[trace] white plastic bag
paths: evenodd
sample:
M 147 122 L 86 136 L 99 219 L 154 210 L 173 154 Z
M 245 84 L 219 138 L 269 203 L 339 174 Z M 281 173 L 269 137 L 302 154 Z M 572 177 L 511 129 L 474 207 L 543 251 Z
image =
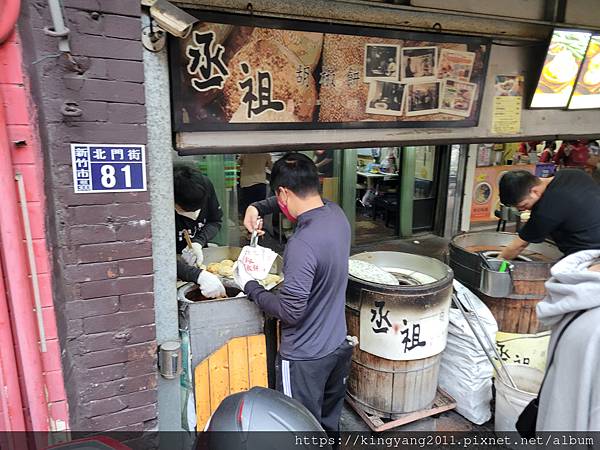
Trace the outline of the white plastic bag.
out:
M 493 367 L 460 310 L 452 307 L 449 314 L 449 324 L 447 344 L 442 356 L 439 380 L 440 387 L 451 395 L 457 402 L 457 412 L 475 424 L 483 424 L 491 418 L 492 378 L 494 371 Z M 458 299 L 466 310 L 471 322 L 479 333 L 480 328 L 470 305 L 480 318 L 485 330 L 493 342 L 497 331 L 497 323 L 487 306 L 474 294 L 458 281 L 454 280 L 454 286 Z
M 238 258 L 238 262 L 242 263 L 247 273 L 255 279 L 260 280 L 266 278 L 277 256 L 277 253 L 270 249 L 257 245 L 256 247 L 244 246 Z

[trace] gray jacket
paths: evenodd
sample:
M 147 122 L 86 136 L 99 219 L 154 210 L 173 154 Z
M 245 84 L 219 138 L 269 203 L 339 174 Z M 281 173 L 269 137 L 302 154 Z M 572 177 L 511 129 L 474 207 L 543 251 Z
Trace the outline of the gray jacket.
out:
M 600 250 L 586 250 L 569 255 L 554 265 L 551 271 L 553 277 L 546 283 L 547 295 L 537 306 L 537 316 L 543 324 L 552 326 L 552 336 L 549 347 L 549 357 L 555 351 L 554 361 L 549 369 L 540 397 L 537 425 L 537 431 L 600 431 L 600 358 L 600 273 L 587 270 L 590 265 L 600 259 Z M 586 311 L 571 323 L 564 333 L 557 348 L 556 339 L 560 331 L 572 316 L 582 310 Z

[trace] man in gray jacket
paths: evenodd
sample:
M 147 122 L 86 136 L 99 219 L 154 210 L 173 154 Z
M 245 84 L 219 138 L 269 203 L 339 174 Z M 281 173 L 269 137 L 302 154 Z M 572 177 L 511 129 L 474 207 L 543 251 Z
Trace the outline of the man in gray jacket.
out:
M 319 180 L 316 166 L 307 156 L 297 153 L 288 153 L 274 164 L 270 183 L 275 196 L 248 207 L 244 223 L 250 232 L 257 226 L 259 216 L 280 212 L 297 225 L 294 234 L 288 241 L 284 255 L 284 285 L 277 294 L 267 291 L 248 275 L 242 265 L 238 264 L 234 273 L 235 280 L 252 301 L 267 313 L 279 319 L 281 323 L 281 340 L 276 369 L 278 390 L 302 403 L 316 418 L 327 432 L 337 432 L 345 394 L 345 383 L 348 375 L 353 347 L 346 338 L 347 332 L 344 314 L 350 244 L 350 226 L 341 208 L 334 203 L 322 200 L 319 194 Z
M 539 397 L 539 406 L 536 431 L 600 431 L 600 383 L 597 378 L 600 371 L 600 282 L 600 250 L 585 250 L 569 255 L 551 268 L 552 278 L 546 283 L 547 295 L 537 306 L 537 314 L 541 323 L 552 326 L 552 336 L 549 347 L 548 358 L 554 353 L 554 360 L 547 371 L 546 379 Z M 561 331 L 574 315 L 581 311 L 585 311 L 572 322 L 564 332 L 557 347 L 556 340 Z

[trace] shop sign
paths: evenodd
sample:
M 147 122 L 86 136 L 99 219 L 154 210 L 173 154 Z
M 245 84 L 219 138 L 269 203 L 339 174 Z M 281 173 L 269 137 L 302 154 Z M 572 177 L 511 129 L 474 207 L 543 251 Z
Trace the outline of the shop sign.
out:
M 146 191 L 145 145 L 117 145 L 75 144 L 71 144 L 71 150 L 74 186 L 74 192 L 79 193 L 124 192 Z
M 489 41 L 484 38 L 410 32 L 251 17 L 228 16 L 205 12 L 196 13 L 204 22 L 196 24 L 187 39 L 171 39 L 169 48 L 171 87 L 174 129 L 178 132 L 229 130 L 413 127 L 460 127 L 477 126 L 490 48 Z
M 429 357 L 440 353 L 444 350 L 446 343 L 448 323 L 447 304 L 442 303 L 429 308 L 417 308 L 398 303 L 397 296 L 386 296 L 379 293 L 375 298 L 367 295 L 362 299 L 360 314 L 360 349 L 373 355 L 392 360 L 414 360 Z

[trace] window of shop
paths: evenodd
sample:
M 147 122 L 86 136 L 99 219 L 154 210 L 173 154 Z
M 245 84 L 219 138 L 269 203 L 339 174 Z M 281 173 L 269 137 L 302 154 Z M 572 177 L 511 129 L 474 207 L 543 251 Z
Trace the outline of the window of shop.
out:
M 345 212 L 351 224 L 353 233 L 353 245 L 359 246 L 400 237 L 402 220 L 409 220 L 408 226 L 409 234 L 427 232 L 443 235 L 459 229 L 454 207 L 455 197 L 459 203 L 462 192 L 456 193 L 457 176 L 464 168 L 464 159 L 459 167 L 460 146 L 423 146 L 419 147 L 374 147 L 370 148 L 302 151 L 315 162 L 319 171 L 323 198 L 339 204 Z M 174 161 L 187 163 L 197 168 L 210 179 L 223 212 L 223 220 L 219 233 L 211 240 L 211 244 L 237 247 L 247 244 L 249 235 L 243 224 L 245 210 L 252 203 L 274 194 L 269 189 L 270 168 L 285 152 L 215 155 L 176 156 Z M 265 218 L 265 245 L 282 252 L 286 241 L 293 231 L 293 226 L 282 214 Z
M 504 173 L 514 170 L 527 170 L 540 177 L 549 177 L 562 168 L 575 168 L 586 171 L 600 183 L 600 148 L 595 140 L 581 139 L 569 141 L 534 141 L 499 144 L 479 144 L 476 148 L 476 166 L 474 172 L 470 210 L 471 229 L 486 229 L 495 227 L 500 230 L 516 230 L 526 218 L 527 214 L 521 214 L 515 208 L 510 209 L 503 207 L 500 202 L 498 184 L 500 179 Z

